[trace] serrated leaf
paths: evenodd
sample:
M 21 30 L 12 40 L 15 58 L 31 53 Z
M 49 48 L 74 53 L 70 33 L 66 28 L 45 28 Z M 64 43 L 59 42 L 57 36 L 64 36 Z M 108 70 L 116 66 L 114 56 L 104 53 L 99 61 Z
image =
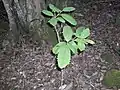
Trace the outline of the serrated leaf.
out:
M 70 63 L 70 61 L 71 55 L 70 50 L 66 44 L 65 46 L 61 47 L 58 54 L 58 64 L 59 68 L 63 69 L 64 68 Z
M 85 44 L 83 40 L 82 39 L 77 42 L 79 44 L 77 44 L 80 51 L 84 51 L 85 49 Z
M 52 51 L 54 54 L 58 54 L 59 52 L 59 48 L 64 45 L 66 45 L 66 43 L 64 42 L 60 42 L 54 46 L 52 50 Z
M 78 38 L 77 37 L 74 41 L 78 42 L 82 42 L 86 44 L 87 44 L 86 39 Z
M 53 13 L 47 10 L 43 10 L 42 13 L 45 15 L 50 16 L 54 16 Z
M 75 8 L 73 7 L 65 7 L 62 11 L 66 12 L 70 12 L 75 10 Z
M 64 26 L 63 29 L 63 34 L 64 38 L 67 42 L 71 40 L 72 38 L 73 32 L 71 27 L 69 26 Z
M 77 25 L 77 22 L 76 21 L 73 17 L 68 14 L 61 14 L 62 17 L 68 22 L 73 25 Z
M 89 28 L 81 27 L 79 27 L 76 31 L 75 36 L 81 38 L 85 39 L 86 38 L 90 35 L 90 31 Z
M 47 22 L 49 23 L 53 26 L 56 26 L 58 20 L 56 18 L 52 18 Z
M 82 31 L 80 38 L 84 38 L 84 39 L 88 37 L 90 35 L 90 31 L 89 28 L 86 28 L 86 29 Z
M 86 42 L 90 44 L 94 44 L 96 43 L 92 40 L 86 39 Z
M 65 20 L 61 17 L 57 17 L 58 21 L 63 22 L 61 23 L 65 23 Z
M 76 35 L 76 37 L 80 37 L 81 35 L 81 34 L 85 28 L 86 27 L 80 27 L 76 29 L 75 37 Z
M 58 12 L 58 13 L 62 11 L 56 7 L 52 4 L 49 4 L 49 8 L 53 11 L 51 12 Z
M 68 46 L 71 51 L 75 54 L 77 53 L 77 50 L 78 48 L 75 42 L 74 41 L 70 41 L 72 42 L 67 43 Z

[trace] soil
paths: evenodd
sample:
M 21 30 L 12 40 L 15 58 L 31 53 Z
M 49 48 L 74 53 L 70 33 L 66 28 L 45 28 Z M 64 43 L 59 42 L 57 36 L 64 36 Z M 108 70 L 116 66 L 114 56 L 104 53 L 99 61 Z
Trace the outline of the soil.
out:
M 78 22 L 78 26 L 87 26 L 91 28 L 91 34 L 90 38 L 95 41 L 95 45 L 91 45 L 87 46 L 86 50 L 83 52 L 77 55 L 72 56 L 71 63 L 69 66 L 62 70 L 58 70 L 56 66 L 56 61 L 55 57 L 51 54 L 51 50 L 52 46 L 49 42 L 43 40 L 41 44 L 39 44 L 31 39 L 23 38 L 23 42 L 20 46 L 16 47 L 11 46 L 9 42 L 5 39 L 3 43 L 4 48 L 0 51 L 0 90 L 114 90 L 103 85 L 102 82 L 104 76 L 107 71 L 114 68 L 120 70 L 120 58 L 119 54 L 120 44 L 120 29 L 119 31 L 120 25 L 119 20 L 117 17 L 120 11 L 120 7 L 115 7 L 115 8 L 110 5 L 110 3 L 103 3 L 101 7 L 97 4 L 91 5 L 88 6 L 90 7 L 85 7 L 84 10 L 83 16 L 79 16 L 81 13 L 80 9 L 76 11 L 76 17 L 75 17 Z M 79 5 L 79 0 L 76 3 L 75 7 L 78 9 Z

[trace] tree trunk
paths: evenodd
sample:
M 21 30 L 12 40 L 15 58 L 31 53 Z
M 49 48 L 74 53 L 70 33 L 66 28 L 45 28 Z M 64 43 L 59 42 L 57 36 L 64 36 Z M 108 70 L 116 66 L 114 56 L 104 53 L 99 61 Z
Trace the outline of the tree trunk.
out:
M 34 38 L 38 39 L 38 40 L 42 39 L 46 39 L 50 41 L 55 41 L 51 43 L 56 43 L 56 36 L 54 31 L 48 26 L 45 24 L 47 23 L 43 16 L 41 14 L 41 10 L 46 9 L 46 8 L 50 2 L 51 3 L 54 4 L 61 8 L 64 6 L 65 6 L 67 0 L 2 0 L 4 4 L 6 11 L 8 15 L 9 23 L 10 31 L 9 29 L 9 34 L 11 38 L 11 40 L 18 41 L 19 41 L 21 36 L 27 33 L 32 34 Z

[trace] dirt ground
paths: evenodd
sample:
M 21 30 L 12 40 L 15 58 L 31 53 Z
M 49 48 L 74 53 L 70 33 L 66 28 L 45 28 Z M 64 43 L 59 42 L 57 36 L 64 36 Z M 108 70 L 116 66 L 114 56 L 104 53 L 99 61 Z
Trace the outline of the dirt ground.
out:
M 86 50 L 82 53 L 73 56 L 71 60 L 71 64 L 68 67 L 61 71 L 56 68 L 56 61 L 54 56 L 50 53 L 51 51 L 51 45 L 49 42 L 43 41 L 41 45 L 38 44 L 34 42 L 30 39 L 23 39 L 23 42 L 21 46 L 15 47 L 11 47 L 10 44 L 5 41 L 5 45 L 6 45 L 0 52 L 0 90 L 114 90 L 112 89 L 108 89 L 108 87 L 105 87 L 102 83 L 103 78 L 106 72 L 107 71 L 113 68 L 119 69 L 120 71 L 120 58 L 118 50 L 120 49 L 120 23 L 118 16 L 120 17 L 120 7 L 111 7 L 110 3 L 89 5 L 89 7 L 84 8 L 84 12 L 82 17 L 80 16 L 81 12 L 81 11 L 78 10 L 79 4 L 79 0 L 78 0 L 77 5 L 75 5 L 77 9 L 75 15 L 79 26 L 83 26 L 82 25 L 90 27 L 91 31 L 91 36 L 90 38 L 96 42 L 96 44 L 91 46 L 87 46 Z M 105 62 L 107 61 L 111 63 L 109 63 Z M 62 77 L 63 74 L 63 79 Z

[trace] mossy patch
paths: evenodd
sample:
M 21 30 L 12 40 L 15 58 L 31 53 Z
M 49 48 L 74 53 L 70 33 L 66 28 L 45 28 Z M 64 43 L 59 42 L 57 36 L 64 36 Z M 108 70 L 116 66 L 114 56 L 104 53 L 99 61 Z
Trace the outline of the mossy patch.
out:
M 113 69 L 107 72 L 106 73 L 103 80 L 103 84 L 108 87 L 110 88 L 117 87 L 115 88 L 120 88 L 120 70 L 117 70 Z

